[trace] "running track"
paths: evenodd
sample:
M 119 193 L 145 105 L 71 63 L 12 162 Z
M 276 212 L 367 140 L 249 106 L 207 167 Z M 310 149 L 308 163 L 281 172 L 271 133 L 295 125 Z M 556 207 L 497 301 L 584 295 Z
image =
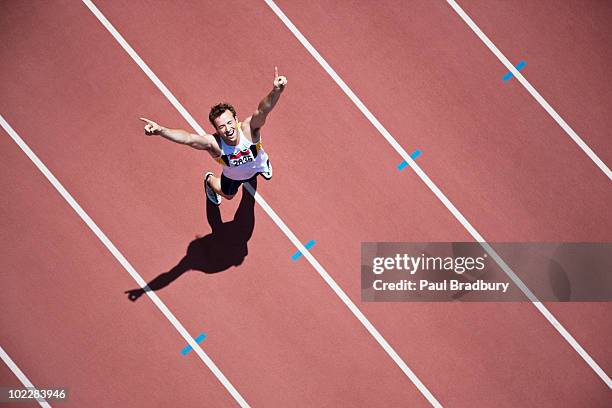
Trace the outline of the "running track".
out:
M 219 227 L 212 237 L 201 189 L 202 172 L 213 165 L 205 154 L 143 135 L 139 115 L 186 129 L 189 125 L 83 3 L 58 0 L 44 3 L 4 2 L 0 7 L 2 69 L 0 113 L 91 217 L 147 283 L 178 265 L 187 252 L 191 267 L 209 272 L 235 265 L 218 273 L 173 274 L 167 287 L 155 292 L 192 336 L 208 334 L 201 346 L 250 406 L 428 406 L 428 401 L 305 259 L 290 261 L 296 248 L 250 195 L 222 204 L 220 217 L 229 223 L 240 205 L 240 222 Z M 365 241 L 471 241 L 472 237 L 412 170 L 397 172 L 401 158 L 263 1 L 193 4 L 189 2 L 97 1 L 99 9 L 201 126 L 205 126 L 209 106 L 227 97 L 245 117 L 270 88 L 274 64 L 289 78 L 289 87 L 265 126 L 264 143 L 274 162 L 274 182 L 259 181 L 258 192 L 302 242 L 317 240 L 311 253 L 367 317 L 440 404 L 447 406 L 607 406 L 611 399 L 610 388 L 530 303 L 360 303 L 360 242 Z M 406 151 L 422 150 L 418 164 L 487 241 L 611 241 L 610 181 L 516 80 L 501 81 L 507 70 L 445 1 L 368 3 L 278 1 L 278 5 Z M 131 303 L 123 292 L 139 286 L 5 132 L 0 140 L 3 195 L 0 243 L 3 250 L 0 345 L 35 386 L 68 386 L 71 406 L 234 406 L 236 401 L 195 353 L 179 355 L 186 342 L 146 295 Z M 612 95 L 606 70 L 612 59 L 608 43 L 612 7 L 604 2 L 492 2 L 464 1 L 462 7 L 512 62 L 527 61 L 522 73 L 609 167 L 612 160 L 610 138 Z M 610 303 L 549 303 L 547 307 L 608 376 L 612 370 Z M 17 386 L 20 381 L 2 364 L 0 385 Z

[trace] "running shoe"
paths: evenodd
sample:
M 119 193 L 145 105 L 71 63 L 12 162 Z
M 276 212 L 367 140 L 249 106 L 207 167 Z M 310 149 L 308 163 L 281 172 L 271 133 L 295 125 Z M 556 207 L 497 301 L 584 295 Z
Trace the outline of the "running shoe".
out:
M 209 177 L 215 174 L 211 172 L 207 172 L 205 175 L 205 183 L 204 181 L 206 195 L 208 200 L 215 205 L 220 205 L 221 201 L 221 196 L 215 192 L 212 188 L 208 183 L 208 177 Z
M 262 177 L 264 177 L 264 179 L 269 180 L 272 178 L 273 173 L 272 166 L 269 160 L 267 162 L 267 169 L 265 172 L 261 172 Z

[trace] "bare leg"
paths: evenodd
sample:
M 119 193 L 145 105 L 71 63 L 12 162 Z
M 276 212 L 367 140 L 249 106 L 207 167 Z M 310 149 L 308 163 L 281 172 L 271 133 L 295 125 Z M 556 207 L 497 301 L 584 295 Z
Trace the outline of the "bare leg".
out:
M 215 176 L 216 175 L 212 175 L 208 177 L 208 185 L 212 188 L 214 192 L 229 200 L 230 200 L 236 195 L 227 195 L 222 192 L 221 187 L 221 183 L 220 178 Z

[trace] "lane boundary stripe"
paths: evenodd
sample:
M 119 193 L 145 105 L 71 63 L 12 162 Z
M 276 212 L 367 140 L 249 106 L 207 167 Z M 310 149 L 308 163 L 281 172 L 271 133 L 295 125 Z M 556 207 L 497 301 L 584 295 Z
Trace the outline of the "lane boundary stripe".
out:
M 470 234 L 497 263 L 519 288 L 538 310 L 604 382 L 612 390 L 612 381 L 605 372 L 541 302 L 537 298 L 468 221 L 463 215 L 450 201 L 382 124 L 371 112 L 312 45 L 283 12 L 272 0 L 264 0 L 272 10 L 304 47 L 330 76 L 369 121 L 398 153 L 413 169 L 427 186 Z M 515 75 L 519 72 L 512 66 L 514 71 Z
M 28 378 L 23 372 L 10 357 L 0 345 L 0 357 L 9 368 L 15 375 L 24 386 L 28 388 L 36 388 L 31 382 Z M 51 405 L 43 398 L 39 398 L 35 400 L 37 401 L 41 407 L 46 408 L 51 408 Z
M 552 107 L 526 79 L 519 71 L 492 42 L 467 14 L 454 0 L 445 0 L 478 37 L 523 86 L 532 96 L 567 134 L 586 154 L 612 182 L 612 171 L 607 166 L 583 140 L 569 125 Z
M 284 233 L 294 245 L 312 265 L 318 273 L 374 338 L 432 405 L 436 407 L 441 407 L 441 405 L 378 331 L 327 272 L 310 253 L 293 233 L 267 203 L 260 194 L 255 191 L 249 184 L 245 182 L 244 187 L 252 194 L 257 202 Z M 90 0 L 81 0 L 86 5 L 121 46 L 185 119 L 200 136 L 205 133 L 203 129 L 180 103 L 162 82 L 153 72 L 142 59 Z
M 240 405 L 245 408 L 249 406 L 221 371 L 210 358 L 194 340 L 180 322 L 158 296 L 150 289 L 145 281 L 124 256 L 59 181 L 23 140 L 4 118 L 0 113 L 0 124 L 9 135 L 66 201 L 111 253 L 116 259 L 146 293 L 152 301 L 174 327 L 198 355 L 200 358 Z
M 300 241 L 276 213 L 267 203 L 259 193 L 254 190 L 250 184 L 246 183 L 243 185 L 255 198 L 258 203 L 295 246 L 299 248 L 303 255 L 329 286 L 367 330 L 371 335 L 387 353 L 416 387 L 430 403 L 433 407 L 443 407 L 428 389 L 374 326 L 354 303 L 310 252 L 302 245 Z

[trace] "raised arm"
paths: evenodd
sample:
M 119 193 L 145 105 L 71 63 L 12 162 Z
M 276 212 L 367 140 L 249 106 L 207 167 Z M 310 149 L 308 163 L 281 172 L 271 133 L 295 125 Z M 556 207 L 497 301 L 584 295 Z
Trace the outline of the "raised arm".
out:
M 258 129 L 264 125 L 268 114 L 270 113 L 276 104 L 287 83 L 287 78 L 284 76 L 279 76 L 277 67 L 275 67 L 275 77 L 273 85 L 273 88 L 267 96 L 263 98 L 259 104 L 257 111 L 252 116 L 250 119 L 250 126 L 252 130 Z
M 150 136 L 153 135 L 159 135 L 167 139 L 177 143 L 187 145 L 200 150 L 209 150 L 211 146 L 210 139 L 206 135 L 200 136 L 202 135 L 193 134 L 181 129 L 171 129 L 161 126 L 155 122 L 145 118 L 139 118 L 147 124 L 144 126 L 145 134 Z

